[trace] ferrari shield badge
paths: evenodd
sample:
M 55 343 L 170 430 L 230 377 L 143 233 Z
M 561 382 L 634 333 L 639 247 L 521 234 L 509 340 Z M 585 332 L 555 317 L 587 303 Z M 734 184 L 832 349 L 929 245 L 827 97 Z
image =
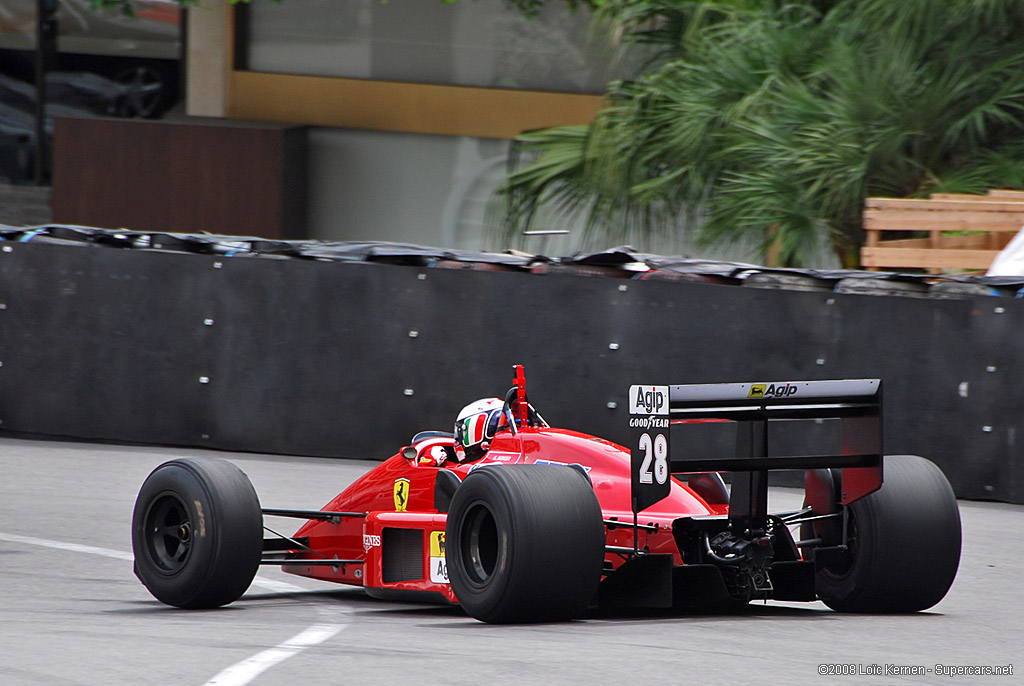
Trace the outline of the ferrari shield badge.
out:
M 400 478 L 395 481 L 393 490 L 395 511 L 404 513 L 407 509 L 410 486 L 410 482 L 408 478 Z
M 447 568 L 445 554 L 445 531 L 434 531 L 430 533 L 430 580 L 435 583 L 450 583 Z

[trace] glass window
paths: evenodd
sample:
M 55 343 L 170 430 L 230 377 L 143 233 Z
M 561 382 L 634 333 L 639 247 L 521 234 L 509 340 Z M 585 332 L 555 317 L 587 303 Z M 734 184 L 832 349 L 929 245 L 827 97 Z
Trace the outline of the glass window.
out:
M 590 15 L 585 11 L 571 12 L 559 3 L 548 3 L 539 17 L 528 20 L 499 0 L 465 0 L 449 5 L 436 0 L 288 0 L 282 3 L 256 2 L 249 7 L 247 68 L 254 71 L 421 83 L 540 90 L 576 93 L 601 93 L 611 79 L 628 77 L 636 60 L 615 59 L 607 42 L 589 37 Z
M 177 3 L 172 0 L 136 0 L 133 4 L 134 16 L 127 16 L 115 9 L 94 10 L 89 0 L 58 0 L 57 5 L 57 47 L 59 52 L 130 58 L 177 59 L 180 51 L 179 39 L 181 11 Z M 0 50 L 34 51 L 36 34 L 36 0 L 0 0 Z M 0 71 L 6 71 L 5 60 L 0 60 Z M 28 60 L 33 55 L 22 55 Z

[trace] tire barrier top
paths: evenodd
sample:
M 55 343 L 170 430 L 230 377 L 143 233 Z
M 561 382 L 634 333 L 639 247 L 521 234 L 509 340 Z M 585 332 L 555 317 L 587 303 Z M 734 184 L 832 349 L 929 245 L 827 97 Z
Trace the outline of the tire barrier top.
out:
M 401 243 L 366 241 L 334 242 L 307 240 L 271 240 L 262 238 L 208 234 L 186 234 L 105 229 L 67 225 L 12 227 L 0 225 L 0 241 L 77 245 L 239 257 L 269 257 L 341 262 L 361 262 L 433 268 L 516 271 L 543 274 L 558 273 L 642 280 L 670 280 L 742 285 L 761 288 L 918 297 L 952 298 L 984 295 L 1024 298 L 1024 277 L 989 277 L 978 275 L 929 275 L 870 271 L 768 268 L 751 264 L 642 253 L 626 245 L 598 252 L 556 257 L 510 251 L 502 253 L 447 249 Z

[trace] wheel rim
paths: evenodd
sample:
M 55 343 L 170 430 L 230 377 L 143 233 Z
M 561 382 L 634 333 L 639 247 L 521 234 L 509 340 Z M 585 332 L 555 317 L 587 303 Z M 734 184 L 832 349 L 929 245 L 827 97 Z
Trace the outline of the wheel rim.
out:
M 482 503 L 476 503 L 469 509 L 463 521 L 462 556 L 470 582 L 478 586 L 486 584 L 492 577 L 498 565 L 499 549 L 499 537 L 496 522 L 490 509 Z
M 146 117 L 153 114 L 159 101 L 163 87 L 163 81 L 159 73 L 146 66 L 137 66 L 121 73 L 116 80 L 128 88 L 120 107 L 120 115 L 127 117 Z
M 188 510 L 184 502 L 176 496 L 168 493 L 157 498 L 150 507 L 145 517 L 145 545 L 149 558 L 160 571 L 169 574 L 174 574 L 181 570 L 187 562 L 192 548 L 193 538 L 193 529 Z
M 849 516 L 847 527 L 847 535 L 846 544 L 848 548 L 848 558 L 846 563 L 822 568 L 822 572 L 833 580 L 838 582 L 846 579 L 852 572 L 857 559 L 858 549 L 858 527 L 854 514 L 851 509 Z

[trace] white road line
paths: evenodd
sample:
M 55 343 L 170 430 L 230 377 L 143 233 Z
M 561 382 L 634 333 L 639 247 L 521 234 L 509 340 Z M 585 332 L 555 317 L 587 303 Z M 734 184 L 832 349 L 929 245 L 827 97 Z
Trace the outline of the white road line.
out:
M 121 551 L 79 544 L 4 533 L 0 532 L 0 541 L 5 541 L 24 544 L 95 555 L 121 560 L 134 561 L 133 554 Z M 252 581 L 252 585 L 277 593 L 291 593 L 302 592 L 308 590 L 287 582 L 256 578 Z
M 261 579 L 258 577 L 253 580 L 252 585 L 257 586 L 266 590 L 278 593 L 289 593 L 308 592 L 309 589 L 285 582 L 268 579 Z
M 256 654 L 223 670 L 203 686 L 244 686 L 268 669 L 304 650 L 328 640 L 345 628 L 345 624 L 324 623 L 314 625 L 276 646 Z M 134 557 L 131 553 L 98 547 L 11 534 L 0 533 L 0 541 L 32 545 L 101 556 L 121 560 L 133 561 Z M 303 592 L 307 589 L 285 582 L 265 579 L 254 579 L 251 584 L 277 593 Z
M 92 554 L 116 559 L 133 561 L 135 557 L 130 553 L 85 545 L 50 540 L 4 533 L 0 533 L 0 540 L 17 543 L 46 547 L 68 551 Z
M 266 670 L 308 648 L 319 644 L 331 638 L 346 627 L 342 624 L 316 624 L 275 647 L 260 652 L 225 669 L 208 681 L 204 686 L 242 686 L 249 683 Z

